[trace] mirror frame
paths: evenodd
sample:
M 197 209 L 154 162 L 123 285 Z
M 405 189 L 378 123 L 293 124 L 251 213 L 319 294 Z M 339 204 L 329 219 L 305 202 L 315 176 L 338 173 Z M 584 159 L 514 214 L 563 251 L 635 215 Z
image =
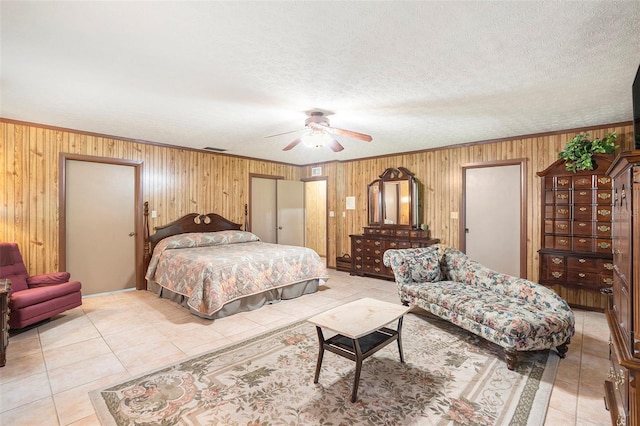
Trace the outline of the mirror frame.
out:
M 370 183 L 367 187 L 368 217 L 368 226 L 374 227 L 391 228 L 406 228 L 417 229 L 419 226 L 419 185 L 412 172 L 402 166 L 397 168 L 387 168 L 377 179 Z M 385 196 L 385 182 L 402 182 L 407 180 L 409 188 L 409 223 L 405 224 L 386 224 L 383 219 L 386 215 Z

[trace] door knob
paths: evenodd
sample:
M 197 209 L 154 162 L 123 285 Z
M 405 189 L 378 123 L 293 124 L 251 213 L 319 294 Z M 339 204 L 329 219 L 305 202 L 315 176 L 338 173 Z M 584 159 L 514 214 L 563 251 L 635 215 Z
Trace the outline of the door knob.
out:
M 131 236 L 135 236 L 137 234 L 135 232 L 131 232 L 128 234 L 131 238 Z
M 284 229 L 280 226 L 277 228 L 280 230 Z

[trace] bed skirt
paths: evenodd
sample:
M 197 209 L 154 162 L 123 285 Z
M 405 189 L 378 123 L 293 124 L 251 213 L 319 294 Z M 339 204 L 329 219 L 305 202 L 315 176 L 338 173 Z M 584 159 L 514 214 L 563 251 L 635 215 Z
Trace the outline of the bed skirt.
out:
M 264 305 L 276 303 L 282 300 L 293 299 L 303 295 L 317 292 L 319 284 L 319 279 L 314 279 L 289 285 L 284 287 L 268 290 L 264 292 L 233 301 L 227 303 L 218 311 L 211 315 L 200 312 L 187 305 L 188 298 L 165 288 L 153 281 L 147 281 L 147 289 L 160 297 L 168 299 L 185 307 L 193 314 L 206 319 L 213 319 L 226 317 L 241 312 L 258 309 Z

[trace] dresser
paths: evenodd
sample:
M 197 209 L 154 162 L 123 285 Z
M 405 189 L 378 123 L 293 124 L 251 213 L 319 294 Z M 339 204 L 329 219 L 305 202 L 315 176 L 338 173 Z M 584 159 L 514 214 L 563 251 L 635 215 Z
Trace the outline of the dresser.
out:
M 363 227 L 363 234 L 357 235 L 350 235 L 351 241 L 351 275 L 368 276 L 385 279 L 394 280 L 394 275 L 392 269 L 384 266 L 383 259 L 384 252 L 389 249 L 396 249 L 426 247 L 440 242 L 440 239 L 432 239 L 428 230 L 424 231 L 419 229 L 399 228 L 369 227 Z
M 605 312 L 610 332 L 610 356 L 611 364 L 605 386 L 605 401 L 610 412 L 613 425 L 640 425 L 640 395 L 638 395 L 638 380 L 640 380 L 640 150 L 623 152 L 615 159 L 608 172 L 613 179 L 614 198 L 613 215 L 613 286 L 611 307 Z
M 2 280 L 0 278 L 0 334 L 1 332 L 0 341 L 0 368 L 6 364 L 6 353 L 8 344 L 9 318 L 9 308 L 10 286 L 10 282 L 8 279 Z
M 553 289 L 572 306 L 586 309 L 604 311 L 608 306 L 608 298 L 605 294 L 613 284 L 612 225 L 613 198 L 612 178 L 605 174 L 612 163 L 612 157 L 604 155 L 594 155 L 596 169 L 589 171 L 567 172 L 564 160 L 559 160 L 537 175 L 542 178 L 542 196 L 541 205 L 542 223 L 541 248 L 539 252 L 539 282 Z

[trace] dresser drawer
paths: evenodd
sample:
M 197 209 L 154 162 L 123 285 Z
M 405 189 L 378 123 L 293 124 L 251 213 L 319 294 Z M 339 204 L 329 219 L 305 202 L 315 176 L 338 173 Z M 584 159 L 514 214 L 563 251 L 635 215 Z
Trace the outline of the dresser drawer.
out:
M 613 284 L 613 276 L 612 274 L 608 275 L 601 274 L 600 277 L 601 286 L 604 287 L 611 287 Z
M 565 256 L 561 256 L 549 254 L 543 254 L 541 262 L 544 267 L 548 269 L 563 269 L 566 264 Z
M 614 269 L 614 265 L 612 260 L 604 260 L 600 259 L 598 263 L 598 270 L 603 273 L 608 274 L 612 274 Z
M 381 247 L 369 246 L 365 246 L 365 256 L 381 257 L 381 256 L 384 252 L 383 248 Z
M 409 237 L 411 232 L 407 229 L 399 229 L 395 231 L 395 235 L 401 237 Z
M 567 259 L 567 266 L 570 270 L 590 272 L 598 272 L 601 268 L 600 259 L 593 258 L 579 257 L 569 256 Z
M 612 190 L 610 189 L 604 189 L 600 190 L 599 188 L 596 193 L 596 203 L 599 204 L 608 204 L 608 205 L 612 204 Z
M 595 229 L 595 235 L 599 237 L 608 237 L 610 238 L 612 234 L 612 227 L 610 222 L 596 222 Z
M 544 241 L 545 243 L 545 248 L 555 249 L 562 250 L 571 250 L 571 237 L 566 236 L 568 237 L 549 235 L 545 235 Z
M 595 251 L 598 253 L 608 254 L 612 253 L 612 241 L 609 237 L 609 239 L 597 239 L 595 245 Z
M 572 182 L 571 178 L 566 176 L 550 176 L 546 178 L 547 183 L 551 183 L 551 187 L 556 188 L 563 189 L 567 189 L 571 188 Z
M 547 269 L 545 275 L 546 281 L 551 285 L 562 284 L 566 283 L 566 279 L 567 275 L 565 271 L 563 270 L 551 269 Z
M 573 202 L 576 204 L 591 204 L 593 201 L 593 191 L 590 189 L 577 189 L 573 191 Z
M 569 206 L 564 206 L 546 205 L 545 208 L 545 219 L 569 219 L 570 217 L 571 211 Z
M 598 205 L 596 209 L 596 213 L 595 217 L 597 221 L 611 221 L 612 215 L 612 206 L 604 206 Z
M 570 191 L 566 190 L 556 190 L 554 191 L 546 191 L 545 196 L 547 204 L 553 204 L 560 205 L 569 204 L 571 200 L 570 195 Z
M 365 247 L 370 249 L 375 248 L 382 248 L 383 244 L 382 240 L 371 240 L 368 239 L 364 240 L 364 245 Z
M 370 265 L 382 265 L 382 260 L 380 257 L 374 256 L 367 256 L 365 255 L 364 259 L 364 263 Z
M 606 176 L 596 176 L 595 183 L 595 184 L 598 189 L 603 188 L 612 188 L 612 180 L 610 177 Z
M 585 237 L 573 237 L 572 240 L 573 246 L 573 250 L 578 251 L 590 252 L 594 250 L 594 244 L 595 240 L 593 238 Z
M 593 184 L 592 181 L 592 176 L 574 176 L 573 179 L 573 188 L 576 189 L 587 188 L 591 188 Z
M 560 235 L 570 235 L 571 231 L 570 221 L 551 220 L 545 220 L 545 233 Z
M 577 236 L 592 236 L 594 233 L 593 226 L 594 222 L 590 221 L 574 221 L 573 223 L 572 230 L 573 234 Z
M 590 221 L 594 219 L 594 210 L 593 206 L 589 205 L 575 205 L 574 208 L 574 219 L 578 221 Z
M 388 249 L 395 249 L 404 248 L 406 247 L 402 247 L 400 243 L 396 241 L 388 241 L 386 245 Z
M 601 287 L 601 282 L 599 274 L 593 272 L 575 271 L 567 271 L 567 282 L 571 284 L 578 285 L 594 287 Z

